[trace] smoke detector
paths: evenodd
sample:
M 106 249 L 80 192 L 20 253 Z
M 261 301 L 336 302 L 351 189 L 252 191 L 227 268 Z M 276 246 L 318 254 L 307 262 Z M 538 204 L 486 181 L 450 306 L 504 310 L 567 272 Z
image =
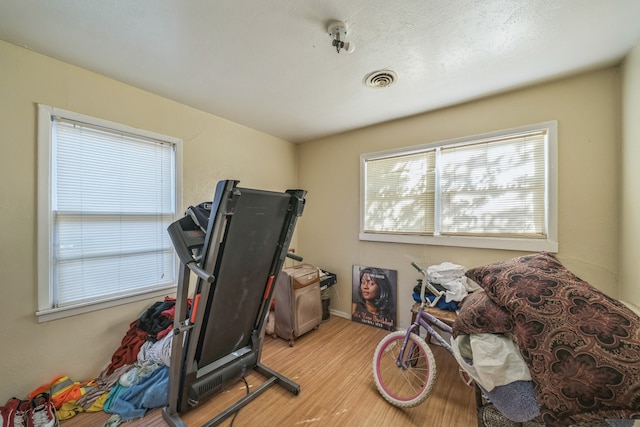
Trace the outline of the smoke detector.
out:
M 341 21 L 331 21 L 327 29 L 328 33 L 332 40 L 332 46 L 336 48 L 336 52 L 340 54 L 340 50 L 343 50 L 349 53 L 354 52 L 355 46 L 353 43 L 347 42 L 345 40 L 347 33 L 347 26 L 345 22 Z
M 369 74 L 365 77 L 365 86 L 372 88 L 385 88 L 390 86 L 395 83 L 397 79 L 397 75 L 394 71 L 388 70 L 378 70 L 380 71 L 375 71 Z

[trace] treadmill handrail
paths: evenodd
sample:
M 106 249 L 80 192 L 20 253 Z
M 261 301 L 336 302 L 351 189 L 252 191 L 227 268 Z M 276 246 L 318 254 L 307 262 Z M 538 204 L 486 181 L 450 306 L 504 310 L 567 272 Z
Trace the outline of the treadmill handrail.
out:
M 212 274 L 211 276 L 207 271 L 198 266 L 197 262 L 194 260 L 186 264 L 189 268 L 192 271 L 199 277 L 209 283 L 210 283 L 214 282 L 215 278 Z
M 301 262 L 303 261 L 303 257 L 297 255 L 287 251 L 286 256 L 287 257 L 296 261 Z

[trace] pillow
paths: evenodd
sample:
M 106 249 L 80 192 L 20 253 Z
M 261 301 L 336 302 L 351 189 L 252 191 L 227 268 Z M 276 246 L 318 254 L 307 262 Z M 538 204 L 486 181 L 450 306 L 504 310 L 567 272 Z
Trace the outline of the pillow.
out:
M 452 327 L 452 333 L 454 338 L 461 334 L 467 335 L 483 333 L 504 333 L 512 331 L 512 321 L 509 313 L 490 299 L 485 291 L 481 290 L 470 294 L 462 300 L 461 307 Z
M 640 318 L 625 305 L 607 296 L 569 271 L 554 257 L 547 253 L 537 253 L 471 269 L 465 274 L 483 288 L 491 299 L 509 312 L 513 321 L 513 333 L 523 356 L 529 367 L 535 387 L 536 396 L 545 424 L 558 426 L 607 418 L 629 418 L 640 417 Z

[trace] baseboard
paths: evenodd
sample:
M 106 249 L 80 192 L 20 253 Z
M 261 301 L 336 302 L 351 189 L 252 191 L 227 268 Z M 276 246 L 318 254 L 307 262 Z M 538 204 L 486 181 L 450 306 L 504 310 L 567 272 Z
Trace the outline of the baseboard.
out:
M 338 310 L 332 309 L 330 309 L 330 313 L 335 316 L 340 317 L 351 320 L 351 314 L 343 312 Z
M 640 316 L 640 307 L 637 306 L 632 303 L 624 301 L 620 301 L 633 311 Z

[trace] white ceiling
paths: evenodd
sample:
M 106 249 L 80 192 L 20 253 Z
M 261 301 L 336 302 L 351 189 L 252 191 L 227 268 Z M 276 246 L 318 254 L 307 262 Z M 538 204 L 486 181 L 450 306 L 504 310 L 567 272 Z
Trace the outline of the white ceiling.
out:
M 640 38 L 640 0 L 161 0 L 0 0 L 0 39 L 101 74 L 292 142 L 302 142 L 467 101 L 472 99 L 582 71 L 618 63 Z M 348 41 L 356 45 L 354 53 L 336 52 L 326 28 L 331 20 L 346 21 Z M 380 69 L 395 70 L 398 81 L 389 87 L 372 89 L 363 85 L 366 75 Z

